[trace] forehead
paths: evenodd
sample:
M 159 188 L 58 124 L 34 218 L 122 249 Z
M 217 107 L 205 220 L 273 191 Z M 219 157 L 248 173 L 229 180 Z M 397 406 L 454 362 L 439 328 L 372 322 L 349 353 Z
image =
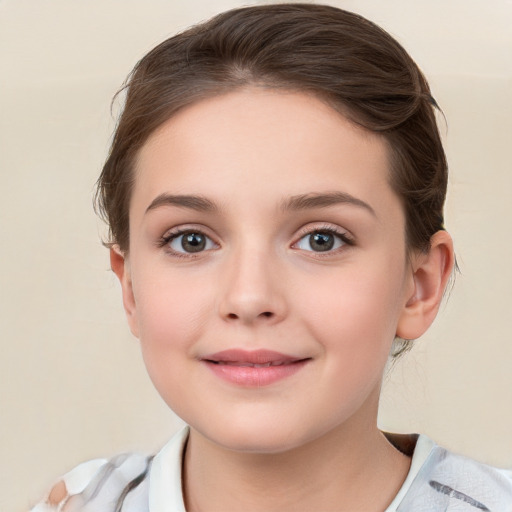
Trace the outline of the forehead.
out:
M 136 160 L 136 177 L 133 203 L 146 202 L 146 206 L 161 193 L 199 194 L 223 201 L 238 199 L 249 202 L 259 196 L 260 200 L 276 200 L 291 196 L 310 192 L 341 191 L 375 203 L 377 207 L 383 198 L 398 201 L 388 183 L 389 164 L 387 144 L 383 137 L 355 125 L 318 98 L 301 93 L 294 93 L 258 88 L 248 88 L 200 101 L 182 110 L 156 130 L 141 149 Z

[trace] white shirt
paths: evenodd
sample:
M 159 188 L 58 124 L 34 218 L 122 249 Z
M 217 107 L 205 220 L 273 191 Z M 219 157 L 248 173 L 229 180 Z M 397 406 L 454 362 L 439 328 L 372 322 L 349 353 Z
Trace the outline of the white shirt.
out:
M 128 484 L 141 474 L 141 482 L 125 495 L 122 512 L 186 512 L 182 492 L 182 469 L 183 451 L 190 431 L 187 426 L 180 431 L 160 450 L 151 463 L 146 457 L 137 454 L 121 455 L 110 460 L 98 459 L 81 464 L 63 477 L 70 496 L 66 503 L 66 512 L 113 512 L 121 494 Z M 385 512 L 512 512 L 512 472 L 497 469 L 476 462 L 468 458 L 453 454 L 438 446 L 426 436 L 419 435 L 416 443 L 409 472 L 401 488 Z M 60 509 L 39 503 L 31 512 L 53 512 Z

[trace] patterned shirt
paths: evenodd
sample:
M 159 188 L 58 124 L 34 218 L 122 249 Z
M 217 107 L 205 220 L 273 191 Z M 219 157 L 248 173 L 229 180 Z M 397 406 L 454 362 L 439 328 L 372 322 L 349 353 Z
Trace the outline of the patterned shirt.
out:
M 117 456 L 109 460 L 97 459 L 80 465 L 63 477 L 69 495 L 56 507 L 43 503 L 33 507 L 32 512 L 185 512 L 181 481 L 182 461 L 189 430 L 185 427 L 173 437 L 155 457 L 148 457 L 138 454 L 128 454 Z M 512 471 L 501 470 L 484 465 L 465 457 L 454 454 L 438 446 L 426 436 L 413 436 L 414 449 L 409 473 L 400 490 L 385 512 L 512 512 Z

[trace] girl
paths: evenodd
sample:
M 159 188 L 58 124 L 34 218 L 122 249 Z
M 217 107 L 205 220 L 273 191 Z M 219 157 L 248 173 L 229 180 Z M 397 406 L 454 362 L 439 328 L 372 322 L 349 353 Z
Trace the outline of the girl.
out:
M 153 383 L 167 404 L 188 424 L 154 457 L 127 455 L 85 463 L 66 475 L 35 510 L 85 511 L 374 511 L 509 510 L 512 503 L 512 475 L 446 452 L 424 436 L 383 434 L 377 427 L 378 401 L 387 358 L 396 357 L 429 328 L 437 313 L 454 261 L 452 242 L 442 223 L 448 171 L 434 116 L 436 103 L 422 74 L 401 46 L 382 30 L 362 17 L 332 7 L 306 4 L 283 4 L 231 10 L 160 44 L 140 61 L 128 79 L 126 102 L 106 164 L 98 182 L 98 207 L 110 226 L 110 263 L 121 284 L 129 327 L 141 343 L 144 360 Z

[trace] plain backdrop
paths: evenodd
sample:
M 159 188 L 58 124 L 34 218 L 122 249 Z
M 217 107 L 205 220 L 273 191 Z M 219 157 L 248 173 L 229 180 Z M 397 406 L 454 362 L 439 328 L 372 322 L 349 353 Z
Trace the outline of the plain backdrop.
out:
M 109 269 L 108 252 L 99 243 L 104 229 L 91 208 L 93 186 L 107 151 L 114 123 L 109 100 L 138 59 L 161 40 L 224 9 L 256 3 L 223 0 L 0 0 L 0 377 L 0 511 L 23 511 L 40 498 L 58 476 L 82 460 L 132 450 L 155 451 L 180 425 L 152 388 L 143 368 L 138 347 L 125 325 L 119 287 Z M 446 224 L 454 238 L 461 273 L 433 328 L 387 377 L 380 417 L 380 428 L 402 432 L 424 432 L 446 447 L 496 465 L 512 467 L 512 306 L 512 202 L 512 0 L 337 0 L 329 3 L 361 13 L 384 27 L 406 47 L 426 73 L 447 121 L 440 119 L 451 171 Z

